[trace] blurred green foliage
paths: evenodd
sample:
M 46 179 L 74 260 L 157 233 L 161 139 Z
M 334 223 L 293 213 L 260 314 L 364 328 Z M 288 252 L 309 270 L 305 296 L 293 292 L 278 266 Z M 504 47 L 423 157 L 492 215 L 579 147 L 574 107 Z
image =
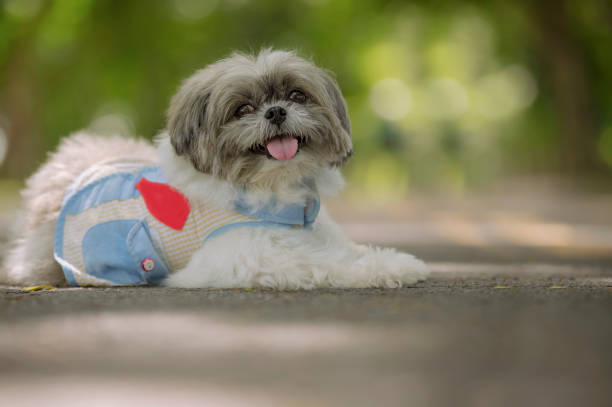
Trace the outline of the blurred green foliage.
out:
M 608 1 L 508 1 L 268 0 L 0 0 L 0 153 L 4 154 L 3 176 L 20 177 L 34 169 L 63 136 L 82 128 L 152 137 L 164 127 L 164 113 L 168 102 L 181 80 L 199 68 L 236 50 L 255 51 L 264 46 L 293 49 L 336 73 L 350 108 L 356 155 L 345 171 L 360 190 L 376 194 L 402 194 L 413 188 L 442 188 L 460 191 L 468 187 L 498 180 L 505 175 L 550 172 L 579 173 L 608 173 L 612 165 L 612 7 Z

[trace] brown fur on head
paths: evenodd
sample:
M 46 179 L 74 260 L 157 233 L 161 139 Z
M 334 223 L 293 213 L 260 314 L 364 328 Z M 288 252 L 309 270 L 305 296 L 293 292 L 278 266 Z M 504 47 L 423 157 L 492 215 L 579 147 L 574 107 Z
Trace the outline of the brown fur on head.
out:
M 171 102 L 168 112 L 168 130 L 175 153 L 187 157 L 198 171 L 244 186 L 271 188 L 310 176 L 320 169 L 340 165 L 352 154 L 349 118 L 345 101 L 336 83 L 326 72 L 291 52 L 265 49 L 256 56 L 236 53 L 197 72 L 185 81 Z M 272 138 L 289 135 L 300 140 L 299 151 L 293 158 L 280 161 L 265 153 L 264 145 Z M 281 123 L 274 123 L 264 116 L 273 107 L 283 108 L 286 113 Z M 296 90 L 306 97 L 296 101 L 295 94 Z M 249 107 L 240 111 L 245 104 Z

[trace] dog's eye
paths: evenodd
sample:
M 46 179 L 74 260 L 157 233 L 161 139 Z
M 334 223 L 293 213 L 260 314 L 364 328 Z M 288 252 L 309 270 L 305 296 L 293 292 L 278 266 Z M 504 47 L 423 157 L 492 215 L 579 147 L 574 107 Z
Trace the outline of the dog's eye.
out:
M 252 105 L 248 104 L 244 104 L 237 108 L 237 109 L 235 113 L 235 116 L 239 118 L 251 113 L 255 111 L 255 109 Z
M 294 102 L 302 104 L 306 102 L 306 95 L 301 91 L 296 89 L 291 91 L 288 97 L 288 99 Z

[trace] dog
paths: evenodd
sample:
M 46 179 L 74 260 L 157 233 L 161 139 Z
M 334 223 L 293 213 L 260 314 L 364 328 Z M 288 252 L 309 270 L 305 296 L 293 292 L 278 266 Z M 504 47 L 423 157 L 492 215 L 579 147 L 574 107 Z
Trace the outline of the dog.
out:
M 354 244 L 331 219 L 319 199 L 336 195 L 345 184 L 339 169 L 353 153 L 350 120 L 344 98 L 332 74 L 290 51 L 264 49 L 256 55 L 235 53 L 196 72 L 184 82 L 173 97 L 167 112 L 167 127 L 155 138 L 155 146 L 143 140 L 96 136 L 85 131 L 66 137 L 44 165 L 27 180 L 24 191 L 24 215 L 18 226 L 19 235 L 7 257 L 2 278 L 5 284 L 66 286 L 161 285 L 179 287 L 307 289 L 322 288 L 402 287 L 427 278 L 427 265 L 411 255 L 390 249 Z

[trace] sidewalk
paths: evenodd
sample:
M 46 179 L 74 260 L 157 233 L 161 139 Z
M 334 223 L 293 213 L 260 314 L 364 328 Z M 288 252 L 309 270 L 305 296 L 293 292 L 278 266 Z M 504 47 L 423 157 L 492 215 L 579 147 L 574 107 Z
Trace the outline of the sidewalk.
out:
M 266 290 L 188 290 L 156 288 L 68 289 L 27 293 L 11 289 L 0 289 L 0 389 L 3 401 L 12 406 L 62 405 L 76 406 L 91 402 L 97 405 L 146 405 L 285 406 L 504 406 L 527 405 L 550 406 L 608 406 L 612 400 L 608 387 L 612 376 L 612 274 L 609 269 L 586 267 L 433 264 L 434 276 L 427 282 L 399 290 L 321 290 L 310 292 L 282 292 Z
M 519 262 L 523 261 L 542 262 L 603 262 L 612 264 L 612 193 L 577 191 L 558 181 L 537 179 L 509 182 L 500 188 L 479 192 L 474 192 L 465 196 L 415 194 L 402 201 L 378 204 L 349 198 L 345 196 L 327 203 L 332 216 L 340 222 L 344 230 L 355 240 L 360 242 L 403 247 L 429 261 L 488 261 Z
M 429 261 L 433 277 L 415 286 L 394 290 L 327 290 L 288 292 L 265 290 L 226 290 L 150 288 L 70 289 L 30 292 L 0 286 L 0 391 L 2 403 L 13 406 L 147 405 L 284 406 L 545 406 L 612 406 L 609 384 L 612 379 L 612 197 L 563 194 L 548 192 L 537 198 L 516 192 L 513 199 L 496 198 L 494 194 L 457 199 L 415 198 L 385 208 L 332 202 L 329 208 L 350 235 L 357 240 L 399 246 Z

